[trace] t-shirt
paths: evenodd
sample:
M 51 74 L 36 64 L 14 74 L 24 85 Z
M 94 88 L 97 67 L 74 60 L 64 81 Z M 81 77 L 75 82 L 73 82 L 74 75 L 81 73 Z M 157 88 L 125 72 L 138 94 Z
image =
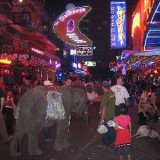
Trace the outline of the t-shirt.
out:
M 102 97 L 100 106 L 102 107 L 106 107 L 107 108 L 105 120 L 108 120 L 113 119 L 114 115 L 115 117 L 115 95 L 113 91 L 109 90 L 108 92 L 104 93 L 104 95 Z
M 115 85 L 111 87 L 111 89 L 115 94 L 116 99 L 115 104 L 116 105 L 118 105 L 122 103 L 125 103 L 125 97 L 126 99 L 130 97 L 128 92 L 126 88 L 124 86 L 120 85 Z
M 10 98 L 14 99 L 13 94 L 11 93 L 7 93 L 7 95 L 5 103 L 5 107 L 8 108 L 13 108 L 13 106 L 10 100 Z
M 131 121 L 131 119 L 129 115 L 125 115 L 127 116 L 119 116 L 115 117 L 115 121 L 118 125 L 119 126 L 124 127 L 122 128 L 127 128 L 129 124 Z

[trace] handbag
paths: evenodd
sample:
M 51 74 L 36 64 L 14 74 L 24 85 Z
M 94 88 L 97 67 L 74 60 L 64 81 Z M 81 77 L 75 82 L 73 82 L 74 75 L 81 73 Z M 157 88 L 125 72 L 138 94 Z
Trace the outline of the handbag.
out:
M 105 125 L 101 124 L 103 125 L 98 125 L 97 132 L 101 134 L 107 133 L 108 131 L 108 129 Z
M 46 113 L 46 119 L 62 120 L 65 119 L 66 116 L 64 106 L 62 100 L 62 94 L 58 92 L 56 88 L 52 86 L 55 89 L 53 90 L 49 90 L 47 93 L 47 99 L 48 103 Z

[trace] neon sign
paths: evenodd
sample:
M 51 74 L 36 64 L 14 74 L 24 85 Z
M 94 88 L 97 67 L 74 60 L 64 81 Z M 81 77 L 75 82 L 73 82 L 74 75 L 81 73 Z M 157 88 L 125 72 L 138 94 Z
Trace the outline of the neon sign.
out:
M 11 64 L 11 60 L 5 59 L 0 59 L 0 63 L 5 64 Z
M 41 54 L 39 55 L 44 55 L 44 52 L 41 51 L 35 48 L 32 48 L 30 49 L 36 53 Z
M 126 46 L 126 3 L 125 1 L 121 1 L 115 2 L 116 1 L 111 1 L 110 6 L 110 15 L 111 13 L 110 21 L 111 19 L 110 28 L 111 28 L 110 33 L 110 48 L 125 48 Z
M 156 0 L 144 0 L 144 11 L 146 18 L 147 19 L 148 19 L 150 14 L 155 1 Z
M 160 41 L 160 31 L 157 27 L 157 29 L 151 29 L 147 31 L 145 38 L 144 45 L 144 49 L 145 51 L 149 50 L 153 50 L 154 49 L 155 51 L 156 48 L 160 48 L 160 46 L 158 42 Z
M 151 23 L 156 23 L 156 21 L 154 21 L 155 16 L 158 15 L 159 16 L 160 2 L 157 6 L 155 11 L 151 20 Z
M 91 9 L 90 7 L 86 6 L 82 7 L 76 7 L 69 10 L 68 10 L 61 15 L 59 17 L 56 22 L 55 22 L 53 26 L 54 30 L 57 34 L 58 37 L 67 43 L 74 45 L 78 45 L 76 46 L 83 45 L 92 45 L 92 41 L 85 36 L 85 35 L 80 32 L 79 28 L 79 24 L 82 19 Z
M 70 51 L 70 55 L 83 56 L 92 56 L 93 55 L 93 51 L 92 47 L 80 47 L 77 49 L 71 49 Z
M 136 13 L 133 19 L 132 28 L 132 36 L 133 38 L 135 34 L 135 30 L 138 28 L 140 28 L 140 13 Z

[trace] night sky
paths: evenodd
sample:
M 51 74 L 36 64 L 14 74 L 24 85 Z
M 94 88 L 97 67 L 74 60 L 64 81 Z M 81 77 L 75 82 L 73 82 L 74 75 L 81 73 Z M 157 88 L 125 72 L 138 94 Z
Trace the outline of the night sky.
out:
M 93 60 L 95 59 L 96 61 L 100 63 L 102 68 L 108 64 L 110 60 L 111 61 L 115 60 L 116 55 L 120 55 L 121 54 L 121 50 L 116 50 L 110 49 L 110 26 L 109 28 L 110 22 L 110 12 L 109 8 L 110 2 L 109 0 L 47 0 L 47 5 L 49 5 L 51 9 L 49 11 L 53 16 L 54 20 L 56 20 L 60 14 L 62 14 L 65 10 L 66 12 L 66 5 L 70 3 L 74 4 L 76 6 L 74 7 L 81 6 L 91 6 L 92 8 L 91 12 L 87 14 L 84 18 L 85 19 L 90 21 L 82 21 L 80 22 L 80 26 L 81 32 L 88 36 L 93 42 L 93 45 L 96 46 L 96 50 L 94 52 Z M 131 49 L 130 39 L 131 21 L 131 17 L 134 10 L 138 1 L 139 0 L 127 0 L 127 16 L 128 22 L 127 27 L 128 25 L 127 32 L 128 40 L 128 44 L 126 49 Z

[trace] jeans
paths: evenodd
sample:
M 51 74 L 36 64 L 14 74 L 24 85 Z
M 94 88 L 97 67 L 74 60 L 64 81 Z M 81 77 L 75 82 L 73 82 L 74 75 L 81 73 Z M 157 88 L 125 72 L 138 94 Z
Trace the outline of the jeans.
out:
M 45 140 L 52 138 L 51 137 L 51 128 L 46 128 L 48 127 L 44 128 L 44 136 Z
M 102 141 L 103 145 L 107 147 L 108 146 L 111 144 L 113 144 L 115 141 L 115 132 L 113 127 L 109 127 L 106 125 L 108 129 L 108 132 L 104 134 L 102 134 Z M 107 122 L 106 120 L 105 123 Z

